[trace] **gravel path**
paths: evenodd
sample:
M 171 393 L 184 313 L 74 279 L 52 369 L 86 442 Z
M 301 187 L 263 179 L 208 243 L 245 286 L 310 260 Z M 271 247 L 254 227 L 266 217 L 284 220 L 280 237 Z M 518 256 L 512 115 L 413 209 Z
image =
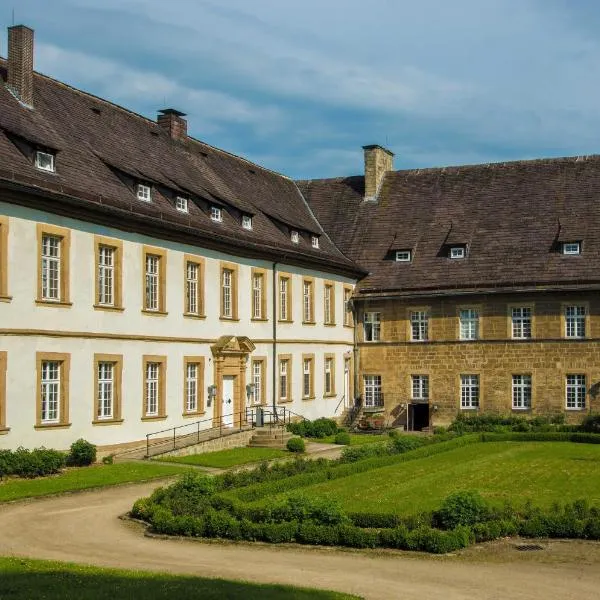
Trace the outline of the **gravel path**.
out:
M 118 487 L 27 502 L 0 505 L 0 554 L 69 561 L 103 566 L 160 571 L 263 582 L 281 583 L 338 590 L 356 594 L 368 599 L 473 600 L 533 600 L 597 599 L 600 587 L 600 570 L 597 560 L 554 564 L 515 559 L 510 562 L 485 562 L 451 557 L 435 558 L 386 553 L 349 552 L 311 548 L 285 548 L 261 545 L 202 543 L 185 540 L 168 540 L 145 537 L 138 527 L 117 518 L 130 508 L 135 499 L 150 493 L 159 484 L 155 482 Z

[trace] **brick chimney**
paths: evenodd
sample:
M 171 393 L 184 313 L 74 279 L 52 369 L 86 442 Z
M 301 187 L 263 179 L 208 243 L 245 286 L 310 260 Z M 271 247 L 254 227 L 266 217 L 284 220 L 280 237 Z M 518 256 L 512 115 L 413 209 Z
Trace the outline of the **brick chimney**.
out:
M 393 160 L 394 154 L 389 150 L 379 145 L 368 145 L 363 147 L 364 153 L 365 200 L 376 200 L 385 174 L 393 169 Z
M 177 140 L 184 140 L 187 136 L 187 120 L 183 118 L 186 114 L 171 108 L 160 110 L 158 115 L 157 122 L 164 130 L 168 132 L 171 138 Z
M 17 25 L 8 28 L 8 68 L 7 85 L 12 92 L 17 96 L 20 101 L 30 106 L 33 106 L 33 72 L 34 50 L 34 31 L 28 27 L 21 25 Z

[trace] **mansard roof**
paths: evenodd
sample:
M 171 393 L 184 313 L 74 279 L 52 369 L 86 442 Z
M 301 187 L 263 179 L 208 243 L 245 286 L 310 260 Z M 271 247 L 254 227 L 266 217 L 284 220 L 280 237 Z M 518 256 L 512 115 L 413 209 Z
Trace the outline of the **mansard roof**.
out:
M 387 172 L 376 202 L 364 200 L 364 180 L 363 176 L 298 182 L 299 187 L 322 225 L 340 249 L 370 273 L 358 284 L 361 294 L 382 295 L 391 294 L 422 295 L 495 291 L 599 288 L 600 284 L 600 156 L 588 156 Z M 582 253 L 576 256 L 565 256 L 560 253 L 561 242 L 581 241 Z M 465 259 L 450 259 L 447 251 L 451 245 L 465 245 L 467 250 Z M 395 262 L 394 250 L 412 249 L 412 262 Z
M 364 273 L 339 251 L 325 233 L 292 180 L 239 157 L 189 137 L 176 141 L 157 123 L 113 104 L 40 74 L 34 73 L 34 108 L 23 106 L 1 82 L 6 79 L 6 61 L 0 58 L 0 187 L 13 190 L 7 200 L 31 203 L 35 197 L 35 207 L 145 232 L 152 235 L 217 249 L 237 255 L 276 260 L 356 277 Z M 34 148 L 56 152 L 56 173 L 45 173 L 35 168 L 28 152 Z M 134 181 L 149 183 L 153 188 L 152 203 L 141 202 L 135 197 Z M 211 221 L 207 207 L 216 204 L 226 209 L 222 224 Z M 191 199 L 189 213 L 185 214 L 176 210 L 173 199 L 178 194 Z M 253 215 L 252 231 L 241 228 L 241 214 Z M 299 245 L 290 241 L 289 228 L 300 231 L 301 237 Z M 311 235 L 320 236 L 319 250 L 311 247 Z

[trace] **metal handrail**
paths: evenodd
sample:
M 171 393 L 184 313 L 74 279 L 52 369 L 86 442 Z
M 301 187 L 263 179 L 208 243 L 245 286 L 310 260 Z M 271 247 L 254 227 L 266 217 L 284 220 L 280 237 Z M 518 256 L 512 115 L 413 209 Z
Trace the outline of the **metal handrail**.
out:
M 340 401 L 336 407 L 335 411 L 334 409 L 334 414 L 336 414 L 340 406 L 344 401 L 345 403 L 345 395 L 343 395 Z

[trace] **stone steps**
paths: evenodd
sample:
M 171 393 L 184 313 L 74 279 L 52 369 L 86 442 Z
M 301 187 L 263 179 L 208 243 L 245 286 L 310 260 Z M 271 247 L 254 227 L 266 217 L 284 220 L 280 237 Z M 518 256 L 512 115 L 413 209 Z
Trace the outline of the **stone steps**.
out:
M 288 440 L 295 436 L 281 427 L 275 428 L 257 428 L 248 445 L 251 447 L 283 448 L 285 448 Z

